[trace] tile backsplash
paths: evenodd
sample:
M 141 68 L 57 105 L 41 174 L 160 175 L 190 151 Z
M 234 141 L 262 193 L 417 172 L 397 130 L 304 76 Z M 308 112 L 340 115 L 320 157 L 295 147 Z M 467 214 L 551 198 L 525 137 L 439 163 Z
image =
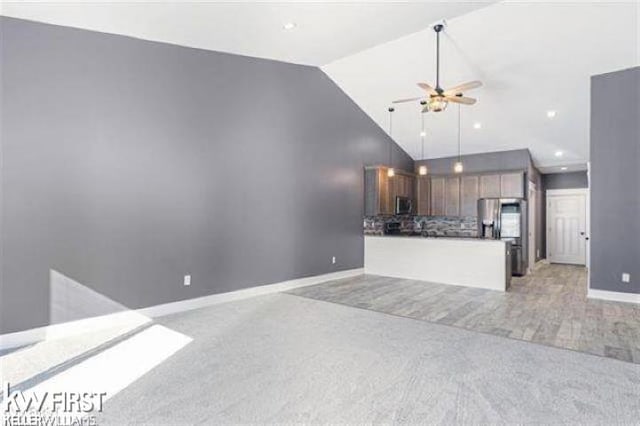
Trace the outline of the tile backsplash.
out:
M 422 234 L 423 236 L 446 237 L 477 237 L 477 218 L 472 216 L 460 217 L 436 216 L 417 216 L 407 215 L 405 216 L 383 216 L 364 217 L 363 224 L 365 235 L 383 235 L 384 224 L 388 222 L 399 222 L 401 225 L 401 233 L 406 234 Z

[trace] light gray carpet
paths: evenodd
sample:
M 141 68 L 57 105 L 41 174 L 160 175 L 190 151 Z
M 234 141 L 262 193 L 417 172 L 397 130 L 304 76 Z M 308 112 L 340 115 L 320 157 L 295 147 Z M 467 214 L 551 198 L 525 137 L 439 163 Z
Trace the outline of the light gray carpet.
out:
M 285 294 L 275 294 L 164 317 L 161 324 L 194 338 L 192 343 L 107 402 L 97 424 L 283 423 L 288 422 L 339 423 L 563 423 L 636 423 L 640 417 L 640 365 L 560 349 L 552 348 Z

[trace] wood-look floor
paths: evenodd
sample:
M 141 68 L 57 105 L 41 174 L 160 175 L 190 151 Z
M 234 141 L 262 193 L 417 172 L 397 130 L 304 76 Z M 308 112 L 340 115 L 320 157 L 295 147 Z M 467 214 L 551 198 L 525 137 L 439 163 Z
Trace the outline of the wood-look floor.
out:
M 540 264 L 533 273 L 521 278 L 513 278 L 510 290 L 505 293 L 488 290 L 369 275 L 364 275 L 297 289 L 287 292 L 296 295 L 421 320 L 458 327 L 470 330 L 579 351 L 640 364 L 640 306 L 624 303 L 587 299 L 586 268 L 577 266 Z

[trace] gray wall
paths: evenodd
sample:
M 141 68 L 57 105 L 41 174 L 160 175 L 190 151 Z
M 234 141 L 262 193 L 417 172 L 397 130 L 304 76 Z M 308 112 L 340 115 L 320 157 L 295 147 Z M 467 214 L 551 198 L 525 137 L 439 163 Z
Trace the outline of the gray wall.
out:
M 49 323 L 50 270 L 55 270 L 131 308 L 135 308 L 363 266 L 363 165 L 387 162 L 389 142 L 387 135 L 317 68 L 249 58 L 12 19 L 1 18 L 2 52 L 2 245 L 1 332 L 11 332 Z M 394 144 L 395 166 L 412 170 L 413 160 Z M 192 274 L 192 286 L 182 287 L 184 274 Z M 331 265 L 331 256 L 337 256 L 337 265 Z
M 477 173 L 506 170 L 523 170 L 528 171 L 530 166 L 531 156 L 527 149 L 514 150 L 464 155 L 462 157 L 465 173 Z M 430 174 L 438 175 L 441 174 L 452 174 L 453 166 L 458 157 L 445 157 L 436 159 L 420 160 L 415 162 L 416 173 L 420 165 L 427 165 Z
M 542 175 L 543 177 L 543 186 L 545 190 L 554 189 L 565 189 L 588 188 L 588 179 L 586 171 L 576 171 L 578 172 L 556 173 Z
M 640 66 L 631 69 L 595 76 L 591 80 L 591 140 L 590 149 L 591 171 L 591 288 L 628 293 L 640 293 L 640 170 L 638 166 L 640 159 Z M 631 274 L 631 283 L 621 283 L 621 275 L 624 271 Z

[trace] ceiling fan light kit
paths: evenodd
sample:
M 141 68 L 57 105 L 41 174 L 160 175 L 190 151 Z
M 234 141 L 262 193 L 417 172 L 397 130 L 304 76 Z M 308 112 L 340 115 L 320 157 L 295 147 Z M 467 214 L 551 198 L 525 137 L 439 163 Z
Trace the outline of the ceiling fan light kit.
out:
M 422 112 L 432 111 L 435 112 L 440 112 L 445 110 L 448 104 L 448 103 L 447 99 L 442 96 L 433 96 L 429 98 L 427 110 Z

